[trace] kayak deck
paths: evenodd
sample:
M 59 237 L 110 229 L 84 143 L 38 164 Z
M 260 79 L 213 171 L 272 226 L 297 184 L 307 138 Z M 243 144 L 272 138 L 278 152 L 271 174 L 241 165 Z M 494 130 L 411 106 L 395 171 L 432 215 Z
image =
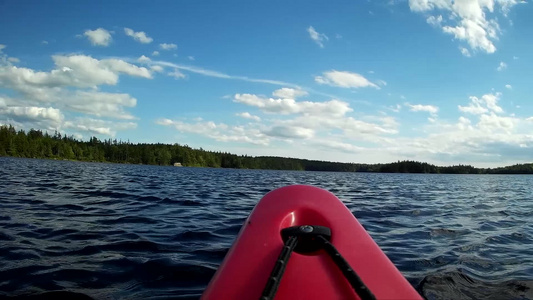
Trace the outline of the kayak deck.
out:
M 422 299 L 419 295 L 383 252 L 353 215 L 339 199 L 328 191 L 314 187 L 302 185 L 294 185 L 272 191 L 261 199 L 245 222 L 236 240 L 202 296 L 205 299 L 256 299 L 260 297 L 283 246 L 284 242 L 280 233 L 282 229 L 293 226 L 310 225 L 324 226 L 331 229 L 331 242 L 343 256 L 377 299 Z M 292 253 L 276 294 L 276 299 L 360 299 L 343 274 L 323 249 L 315 252 L 304 254 Z

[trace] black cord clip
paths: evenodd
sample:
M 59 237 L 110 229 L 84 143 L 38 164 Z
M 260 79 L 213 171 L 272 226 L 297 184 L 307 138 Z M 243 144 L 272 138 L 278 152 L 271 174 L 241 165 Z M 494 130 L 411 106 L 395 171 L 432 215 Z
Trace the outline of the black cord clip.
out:
M 331 232 L 330 228 L 322 226 L 312 225 L 304 225 L 300 226 L 295 226 L 286 228 L 281 230 L 281 235 L 284 242 L 286 242 L 292 235 L 298 239 L 298 243 L 294 249 L 294 251 L 301 254 L 305 254 L 317 251 L 323 248 L 323 242 L 316 237 L 320 236 L 324 237 L 327 241 L 331 241 Z

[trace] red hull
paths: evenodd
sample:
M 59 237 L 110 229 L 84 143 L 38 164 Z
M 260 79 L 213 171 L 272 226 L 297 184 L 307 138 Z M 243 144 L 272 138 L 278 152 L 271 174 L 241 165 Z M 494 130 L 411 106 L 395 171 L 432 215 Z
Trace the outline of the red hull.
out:
M 254 209 L 245 223 L 232 247 L 202 296 L 203 299 L 259 299 L 272 269 L 283 246 L 283 241 L 280 235 L 281 228 L 302 225 L 317 225 L 329 227 L 332 231 L 331 242 L 345 258 L 377 299 L 422 299 L 388 258 L 342 202 L 330 192 L 311 186 L 296 185 L 281 188 L 273 191 L 264 196 Z M 311 255 L 293 253 L 290 259 L 276 295 L 276 299 L 359 299 L 341 272 L 323 249 Z

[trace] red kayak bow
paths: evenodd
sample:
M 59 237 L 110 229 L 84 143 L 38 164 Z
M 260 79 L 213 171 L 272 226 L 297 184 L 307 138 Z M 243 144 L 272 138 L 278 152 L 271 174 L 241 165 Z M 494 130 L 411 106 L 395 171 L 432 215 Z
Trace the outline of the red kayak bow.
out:
M 263 197 L 256 206 L 246 221 L 232 247 L 202 296 L 203 299 L 333 299 L 422 299 L 419 295 L 374 241 L 349 210 L 336 196 L 325 190 L 309 186 L 295 185 L 274 190 Z

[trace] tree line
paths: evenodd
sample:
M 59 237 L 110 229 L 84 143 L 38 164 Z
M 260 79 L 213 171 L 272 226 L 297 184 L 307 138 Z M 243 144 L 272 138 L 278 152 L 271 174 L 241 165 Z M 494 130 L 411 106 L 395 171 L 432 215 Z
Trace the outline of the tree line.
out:
M 413 161 L 400 161 L 392 163 L 378 164 L 344 163 L 290 158 L 262 156 L 255 157 L 221 152 L 207 151 L 203 149 L 193 149 L 187 145 L 173 144 L 153 144 L 143 143 L 137 144 L 109 139 L 102 141 L 95 137 L 91 137 L 88 141 L 82 141 L 71 136 L 63 135 L 56 131 L 53 135 L 34 129 L 17 131 L 12 125 L 1 125 L 0 130 L 0 156 L 6 156 L 30 158 L 60 159 L 99 162 L 125 163 L 132 164 L 169 165 L 180 162 L 183 166 L 196 167 L 295 170 L 349 172 L 420 173 L 475 174 L 533 174 L 533 164 L 521 164 L 500 168 L 487 169 L 474 167 L 469 165 L 437 166 L 428 163 Z

